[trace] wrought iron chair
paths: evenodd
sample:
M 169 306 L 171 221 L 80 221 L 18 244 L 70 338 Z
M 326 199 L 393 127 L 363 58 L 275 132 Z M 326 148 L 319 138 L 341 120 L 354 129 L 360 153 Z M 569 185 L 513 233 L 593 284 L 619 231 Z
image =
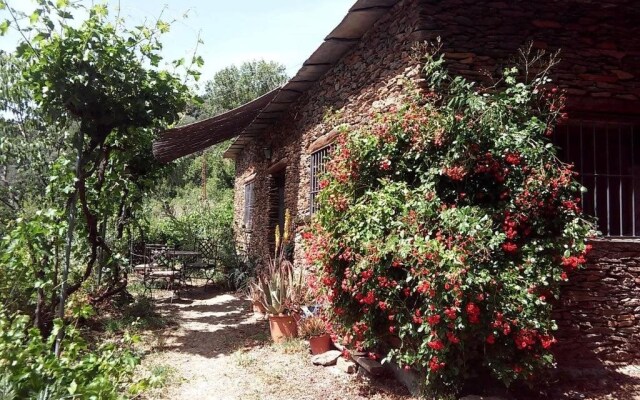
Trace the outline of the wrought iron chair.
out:
M 199 255 L 195 261 L 187 262 L 182 266 L 182 279 L 185 284 L 188 279 L 191 284 L 194 273 L 205 277 L 205 286 L 213 282 L 218 264 L 219 249 L 217 241 L 210 239 L 204 239 L 196 239 L 195 248 Z
M 144 262 L 135 266 L 134 271 L 141 277 L 145 295 L 149 291 L 151 297 L 153 297 L 153 289 L 159 281 L 163 281 L 166 285 L 167 289 L 172 291 L 172 300 L 175 293 L 175 282 L 180 279 L 180 271 L 175 266 L 171 254 L 175 249 L 171 246 L 156 244 L 145 244 L 143 258 Z

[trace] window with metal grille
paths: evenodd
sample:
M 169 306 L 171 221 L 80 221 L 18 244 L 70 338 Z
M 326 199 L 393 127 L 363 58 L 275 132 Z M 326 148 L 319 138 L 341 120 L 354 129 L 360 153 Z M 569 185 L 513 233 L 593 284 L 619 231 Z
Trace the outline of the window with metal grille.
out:
M 244 214 L 243 221 L 244 229 L 251 230 L 252 228 L 253 212 L 255 199 L 254 194 L 254 181 L 251 181 L 244 184 Z
M 586 213 L 597 217 L 599 230 L 606 236 L 640 237 L 640 154 L 636 154 L 640 149 L 640 125 L 631 123 L 591 121 L 575 121 L 557 128 L 553 140 L 560 148 L 558 156 L 564 161 L 575 165 L 575 171 L 579 173 L 579 180 L 588 191 L 581 196 L 582 207 Z
M 317 199 L 317 195 L 320 190 L 320 181 L 323 175 L 326 171 L 326 163 L 330 154 L 334 147 L 334 145 L 329 145 L 311 154 L 310 169 L 310 213 L 313 214 L 318 210 L 319 206 Z

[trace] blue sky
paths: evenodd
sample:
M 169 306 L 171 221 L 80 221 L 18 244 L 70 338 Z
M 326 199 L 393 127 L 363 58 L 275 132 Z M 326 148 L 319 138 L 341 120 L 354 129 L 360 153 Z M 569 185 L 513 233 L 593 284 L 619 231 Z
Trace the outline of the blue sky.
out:
M 264 59 L 277 61 L 285 65 L 289 75 L 294 75 L 301 65 L 321 43 L 324 38 L 343 18 L 356 0 L 165 0 L 108 0 L 112 7 L 120 6 L 122 15 L 129 24 L 139 24 L 146 19 L 154 21 L 163 9 L 163 20 L 175 20 L 171 32 L 164 37 L 164 57 L 168 60 L 184 57 L 190 57 L 194 49 L 199 31 L 204 44 L 199 46 L 198 53 L 205 59 L 202 80 L 210 79 L 214 72 L 228 65 L 254 59 Z M 0 38 L 0 49 L 9 50 L 15 45 L 17 37 L 14 33 Z M 26 11 L 35 8 L 35 3 L 28 0 L 8 0 L 10 5 Z M 182 17 L 187 12 L 188 18 Z M 6 15 L 0 14 L 3 20 Z

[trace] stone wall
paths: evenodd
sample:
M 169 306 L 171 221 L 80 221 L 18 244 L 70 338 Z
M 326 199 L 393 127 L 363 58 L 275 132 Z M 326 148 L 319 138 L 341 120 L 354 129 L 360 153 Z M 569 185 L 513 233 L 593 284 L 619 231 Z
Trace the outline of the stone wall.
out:
M 483 81 L 487 74 L 498 72 L 512 59 L 517 58 L 518 50 L 530 42 L 534 49 L 544 49 L 551 52 L 560 51 L 561 62 L 554 70 L 553 75 L 559 86 L 566 89 L 573 109 L 615 108 L 616 112 L 625 111 L 638 112 L 640 93 L 640 26 L 640 8 L 636 0 L 606 0 L 600 1 L 578 0 L 495 1 L 453 0 L 443 1 L 421 0 L 420 29 L 415 33 L 420 39 L 433 40 L 440 35 L 449 64 L 450 72 Z
M 474 80 L 487 81 L 487 75 L 494 74 L 517 57 L 518 50 L 531 41 L 534 49 L 561 50 L 561 63 L 553 70 L 556 84 L 568 91 L 570 117 L 581 118 L 599 112 L 640 116 L 640 8 L 634 0 L 501 1 L 483 2 L 472 0 L 403 0 L 378 21 L 356 46 L 317 83 L 301 97 L 291 109 L 258 140 L 245 148 L 236 160 L 235 216 L 237 237 L 255 252 L 266 254 L 268 236 L 267 219 L 268 167 L 286 160 L 286 206 L 298 222 L 309 214 L 309 145 L 342 121 L 357 126 L 374 109 L 400 100 L 404 87 L 419 83 L 419 64 L 411 49 L 420 41 L 442 38 L 443 49 L 450 71 Z M 560 329 L 559 359 L 564 363 L 638 360 L 640 313 L 640 251 L 637 243 L 604 241 L 596 243 L 587 270 L 577 274 L 564 291 L 558 314 Z M 248 236 L 242 226 L 245 181 L 254 179 L 256 204 L 252 232 Z M 261 153 L 264 146 L 273 148 L 272 160 L 266 160 Z M 301 247 L 296 239 L 296 263 L 302 262 Z M 328 120 L 324 116 L 334 109 L 335 119 Z
M 586 269 L 572 275 L 568 284 L 563 287 L 560 301 L 557 306 L 555 315 L 559 328 L 557 337 L 559 341 L 556 351 L 560 365 L 593 367 L 605 362 L 640 362 L 640 241 L 622 240 L 598 240 L 593 243 L 593 250 L 589 256 Z
M 381 18 L 352 50 L 327 72 L 325 76 L 301 97 L 293 107 L 275 124 L 263 134 L 262 140 L 257 140 L 243 150 L 236 160 L 235 214 L 236 234 L 239 241 L 248 241 L 247 246 L 255 252 L 265 253 L 269 236 L 274 234 L 267 229 L 267 186 L 269 166 L 286 160 L 285 184 L 286 192 L 285 204 L 297 221 L 305 220 L 309 213 L 310 185 L 310 162 L 309 145 L 318 138 L 328 133 L 339 123 L 359 124 L 373 109 L 396 102 L 404 86 L 419 79 L 419 60 L 412 56 L 412 47 L 416 44 L 411 37 L 418 24 L 417 3 L 410 1 L 402 1 Z M 254 179 L 256 194 L 256 211 L 254 215 L 253 230 L 249 238 L 242 227 L 244 200 L 243 186 L 249 178 Z M 265 160 L 261 149 L 266 146 L 273 149 L 271 160 Z M 301 246 L 296 242 L 296 261 L 301 260 Z M 335 111 L 334 118 L 326 118 Z

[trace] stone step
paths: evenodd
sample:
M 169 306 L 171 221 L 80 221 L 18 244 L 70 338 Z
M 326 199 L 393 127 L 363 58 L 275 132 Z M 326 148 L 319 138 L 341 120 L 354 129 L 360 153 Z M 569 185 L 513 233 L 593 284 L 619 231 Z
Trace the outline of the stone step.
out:
M 367 357 L 357 356 L 353 356 L 353 360 L 362 368 L 372 376 L 379 376 L 384 374 L 385 369 L 382 364 L 378 362 Z

